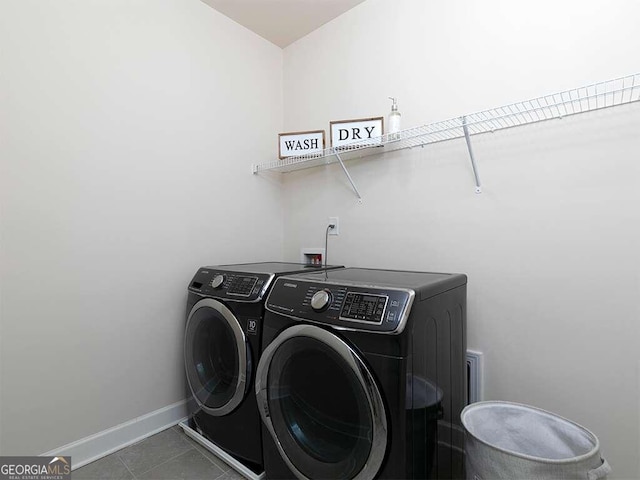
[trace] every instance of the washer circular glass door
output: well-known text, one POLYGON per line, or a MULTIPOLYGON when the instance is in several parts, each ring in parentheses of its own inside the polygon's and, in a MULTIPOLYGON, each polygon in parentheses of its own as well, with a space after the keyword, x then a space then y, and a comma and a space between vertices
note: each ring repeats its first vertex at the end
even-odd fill
POLYGON ((215 416, 226 415, 238 406, 244 397, 247 380, 247 350, 244 332, 235 316, 224 304, 212 299, 203 299, 195 304, 188 316, 185 334, 185 365, 188 383, 193 397, 201 408, 208 413, 215 416))
POLYGON ((319 478, 372 479, 378 472, 385 455, 387 440, 387 429, 385 409, 379 390, 367 366, 351 347, 333 333, 313 325, 297 325, 284 330, 263 352, 256 375, 256 393, 262 419, 270 432, 283 459, 299 479, 319 478))

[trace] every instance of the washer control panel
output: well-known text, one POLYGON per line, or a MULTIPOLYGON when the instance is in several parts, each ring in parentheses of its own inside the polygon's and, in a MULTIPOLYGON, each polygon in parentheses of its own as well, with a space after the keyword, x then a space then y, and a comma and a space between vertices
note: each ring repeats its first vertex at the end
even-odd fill
POLYGON ((347 292, 340 314, 340 318, 346 320, 359 321, 379 324, 381 323, 385 312, 389 297, 388 295, 382 294, 347 292))
POLYGON ((189 286, 190 291, 211 297, 239 301, 254 302, 258 301, 262 298, 273 278, 273 275, 267 274, 251 274, 217 270, 205 268, 200 268, 194 277, 189 286))
POLYGON ((408 289, 345 285, 315 282, 304 279, 282 277, 277 279, 267 300, 266 307, 269 311, 302 320, 356 330, 361 330, 391 333, 402 330, 410 309, 415 293, 408 289))

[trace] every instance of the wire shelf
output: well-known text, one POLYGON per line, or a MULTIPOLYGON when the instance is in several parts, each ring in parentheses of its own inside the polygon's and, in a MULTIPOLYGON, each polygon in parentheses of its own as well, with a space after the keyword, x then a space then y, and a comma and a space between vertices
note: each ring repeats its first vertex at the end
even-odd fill
POLYGON ((465 138, 465 127, 470 135, 486 133, 597 110, 640 101, 640 73, 631 75, 507 105, 421 126, 383 135, 374 139, 377 143, 372 146, 372 140, 361 141, 335 148, 331 147, 324 149, 321 154, 302 155, 253 166, 253 173, 270 170, 285 172, 338 162, 344 160, 372 155, 461 138, 465 138))

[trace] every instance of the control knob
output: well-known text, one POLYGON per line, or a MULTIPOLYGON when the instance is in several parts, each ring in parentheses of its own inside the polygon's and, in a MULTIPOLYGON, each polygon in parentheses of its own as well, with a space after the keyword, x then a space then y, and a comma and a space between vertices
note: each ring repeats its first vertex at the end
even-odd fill
POLYGON ((216 289, 217 288, 221 287, 224 282, 224 275, 220 274, 217 274, 212 280, 210 284, 212 288, 216 289))
POLYGON ((332 293, 328 290, 324 289, 315 293, 311 299, 311 306, 313 310, 317 312, 321 312, 327 309, 330 305, 332 301, 332 293))

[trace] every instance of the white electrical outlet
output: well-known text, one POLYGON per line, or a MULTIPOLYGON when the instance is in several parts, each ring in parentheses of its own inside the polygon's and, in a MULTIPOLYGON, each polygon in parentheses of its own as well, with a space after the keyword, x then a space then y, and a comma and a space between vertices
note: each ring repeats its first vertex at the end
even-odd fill
POLYGON ((339 217, 329 217, 328 225, 335 225, 335 227, 329 230, 329 235, 339 235, 339 217))

